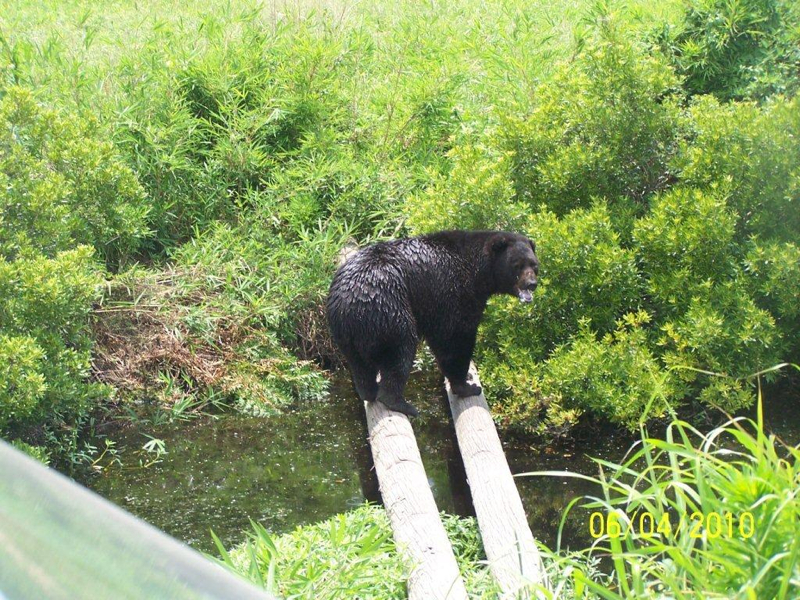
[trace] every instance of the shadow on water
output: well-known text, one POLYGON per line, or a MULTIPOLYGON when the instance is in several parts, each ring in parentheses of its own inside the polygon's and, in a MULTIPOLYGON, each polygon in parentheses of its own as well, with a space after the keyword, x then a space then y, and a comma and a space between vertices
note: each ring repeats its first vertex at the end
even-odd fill
MULTIPOLYGON (((249 529, 250 518, 277 533, 288 531, 301 524, 314 523, 369 501, 380 502, 377 478, 373 470, 363 410, 346 379, 336 379, 329 400, 307 403, 276 417, 260 418, 229 414, 145 430, 130 429, 115 436, 124 467, 112 467, 100 475, 84 477, 81 481, 103 496, 198 549, 215 553, 209 530, 213 531, 229 546, 242 540, 242 531, 249 529), (161 462, 146 468, 135 468, 137 451, 148 441, 146 434, 165 440, 167 453, 161 462)), ((422 412, 413 424, 433 494, 441 510, 465 516, 474 514, 468 487, 447 406, 440 384, 433 376, 415 373, 408 388, 407 398, 422 412)), ((548 470, 597 475, 597 468, 590 457, 620 460, 630 446, 631 437, 601 433, 569 450, 506 444, 506 454, 513 473, 548 470)), ((591 483, 573 478, 549 477, 517 478, 518 487, 535 536, 553 548, 563 510, 573 498, 598 492, 591 483)), ((800 417, 796 388, 776 394, 764 407, 769 427, 790 444, 800 443, 800 417)), ((577 512, 566 522, 562 545, 582 548, 590 542, 586 515, 577 512)))

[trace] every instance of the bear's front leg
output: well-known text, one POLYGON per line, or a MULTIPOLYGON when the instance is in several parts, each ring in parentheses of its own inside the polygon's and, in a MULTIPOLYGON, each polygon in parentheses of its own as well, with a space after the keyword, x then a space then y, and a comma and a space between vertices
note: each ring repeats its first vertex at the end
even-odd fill
POLYGON ((482 392, 482 387, 474 383, 469 382, 466 378, 460 381, 452 379, 448 377, 448 381, 450 382, 450 387, 452 392, 459 397, 463 398, 480 395, 482 392))
POLYGON ((462 398, 476 396, 482 393, 482 387, 468 381, 468 372, 474 349, 477 330, 456 333, 445 341, 429 341, 429 345, 443 374, 449 381, 451 390, 454 394, 462 398))

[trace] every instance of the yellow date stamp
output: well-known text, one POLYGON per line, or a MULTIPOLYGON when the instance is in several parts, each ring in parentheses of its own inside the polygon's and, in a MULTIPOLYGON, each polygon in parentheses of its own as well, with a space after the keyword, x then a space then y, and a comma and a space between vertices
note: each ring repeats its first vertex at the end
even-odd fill
POLYGON ((716 512, 704 513, 698 511, 682 515, 676 515, 664 512, 660 517, 646 511, 628 515, 619 511, 612 512, 592 512, 588 522, 590 535, 596 539, 606 536, 610 538, 621 538, 634 536, 646 539, 659 536, 670 537, 686 532, 692 538, 705 538, 709 539, 724 538, 733 538, 748 539, 755 534, 755 521, 751 512, 744 512, 738 515, 728 512, 720 513, 716 512))

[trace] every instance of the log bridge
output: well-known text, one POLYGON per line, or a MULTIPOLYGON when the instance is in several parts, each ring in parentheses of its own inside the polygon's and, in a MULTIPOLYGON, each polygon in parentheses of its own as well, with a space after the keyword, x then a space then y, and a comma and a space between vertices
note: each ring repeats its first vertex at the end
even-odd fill
MULTIPOLYGON (((409 418, 376 402, 365 403, 371 449, 383 501, 389 517, 398 548, 407 555, 413 566, 407 585, 410 600, 466 600, 467 593, 431 491, 409 418)), ((503 598, 539 598, 547 587, 546 574, 484 395, 462 398, 454 396, 447 381, 447 393, 457 437, 490 570, 499 585, 503 598)), ((473 364, 470 369, 471 379, 479 384, 477 372, 473 364)))

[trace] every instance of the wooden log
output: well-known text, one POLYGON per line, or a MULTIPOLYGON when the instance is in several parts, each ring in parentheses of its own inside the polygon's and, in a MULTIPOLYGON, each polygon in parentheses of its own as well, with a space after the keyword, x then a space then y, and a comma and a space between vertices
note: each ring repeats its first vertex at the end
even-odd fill
POLYGON ((405 415, 392 411, 379 402, 365 402, 371 447, 382 498, 391 523, 396 544, 411 559, 413 567, 407 584, 409 600, 466 600, 467 593, 429 485, 411 424, 405 415))
MULTIPOLYGON (((541 557, 528 524, 521 499, 503 451, 502 446, 484 395, 462 398, 455 396, 446 380, 447 393, 479 527, 490 568, 505 597, 540 597, 536 591, 547 587, 547 581, 541 557)), ((471 364, 470 371, 471 380, 480 385, 476 368, 471 364)))

